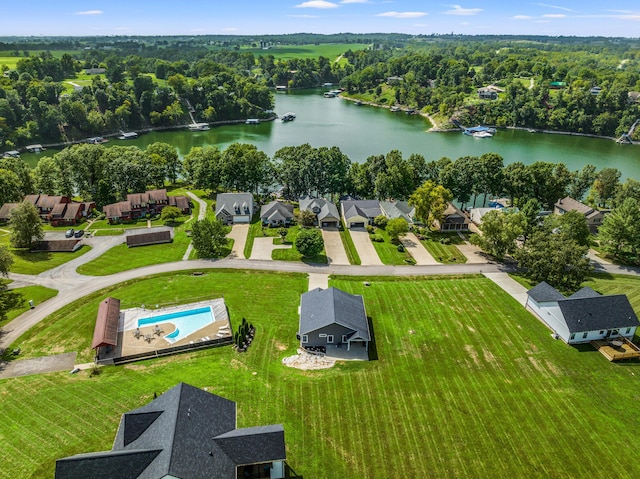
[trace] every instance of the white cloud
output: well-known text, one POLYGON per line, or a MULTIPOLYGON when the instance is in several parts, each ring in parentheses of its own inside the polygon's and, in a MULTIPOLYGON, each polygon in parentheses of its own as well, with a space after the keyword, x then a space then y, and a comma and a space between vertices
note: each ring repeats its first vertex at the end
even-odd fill
POLYGON ((103 11, 99 10, 90 10, 86 11, 81 11, 74 13, 77 15, 100 15, 104 13, 103 11))
POLYGON ((483 9, 477 8, 464 8, 459 5, 450 5, 454 9, 445 11, 444 14, 452 15, 467 16, 471 16, 476 15, 483 11, 483 9))
POLYGON ((569 8, 561 6, 554 5, 542 3, 538 3, 537 5, 543 7, 551 8, 555 9, 564 10, 562 11, 572 12, 573 10, 569 8))
POLYGON ((339 7, 337 4, 323 0, 311 0, 302 3, 295 6, 295 8, 308 8, 327 9, 331 9, 339 7))
POLYGON ((510 18, 517 20, 528 20, 533 18, 533 17, 526 15, 516 15, 510 18))
POLYGON ((543 18, 565 18, 568 16, 564 14, 545 14, 544 13, 543 18))
POLYGON ((423 17, 429 14, 425 12, 400 12, 390 11, 383 13, 377 14, 376 16, 382 17, 403 18, 401 19, 408 18, 416 18, 423 17))

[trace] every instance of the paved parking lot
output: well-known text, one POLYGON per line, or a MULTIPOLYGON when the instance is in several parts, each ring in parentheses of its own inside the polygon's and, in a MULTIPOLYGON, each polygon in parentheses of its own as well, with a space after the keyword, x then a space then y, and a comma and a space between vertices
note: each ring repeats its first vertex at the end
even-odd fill
POLYGON ((368 232, 363 228, 351 228, 349 232, 360 257, 361 265, 383 265, 371 241, 368 232))
POLYGON ((324 228, 321 229, 327 257, 329 264, 337 264, 348 265, 350 264, 341 239, 339 230, 336 228, 324 228))

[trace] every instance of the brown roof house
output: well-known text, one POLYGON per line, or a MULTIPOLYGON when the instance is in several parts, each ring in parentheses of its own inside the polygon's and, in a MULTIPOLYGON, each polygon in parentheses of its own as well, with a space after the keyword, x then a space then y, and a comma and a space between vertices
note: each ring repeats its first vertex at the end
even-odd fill
MULTIPOLYGON (((73 226, 78 224, 82 218, 87 216, 95 207, 95 202, 75 202, 66 196, 53 196, 41 194, 25 195, 24 200, 29 202, 35 206, 41 218, 44 222, 48 222, 53 226, 73 226)), ((8 222, 11 213, 18 205, 18 203, 6 203, 0 210, 0 222, 8 222)))
POLYGON ((188 198, 184 196, 169 197, 165 188, 159 190, 151 190, 141 193, 136 193, 128 194, 126 201, 105 205, 104 210, 105 215, 110 224, 119 223, 125 221, 132 221, 149 216, 153 216, 160 213, 164 207, 170 205, 178 207, 183 214, 190 214, 191 210, 188 198))
POLYGON ((606 211, 598 210, 582 203, 568 196, 561 199, 554 205, 554 214, 561 215, 569 211, 577 211, 583 214, 586 218, 589 229, 592 233, 596 233, 603 220, 606 211))
POLYGON ((243 428, 237 428, 237 403, 184 383, 179 383, 146 405, 123 414, 111 450, 76 455, 56 460, 55 479, 154 479, 169 478, 192 479, 234 479, 246 477, 280 479, 285 478, 286 456, 284 430, 281 424, 243 428))
POLYGON ((434 224, 441 232, 452 231, 465 231, 469 229, 470 221, 466 214, 452 203, 449 202, 442 215, 442 221, 435 220, 434 224))

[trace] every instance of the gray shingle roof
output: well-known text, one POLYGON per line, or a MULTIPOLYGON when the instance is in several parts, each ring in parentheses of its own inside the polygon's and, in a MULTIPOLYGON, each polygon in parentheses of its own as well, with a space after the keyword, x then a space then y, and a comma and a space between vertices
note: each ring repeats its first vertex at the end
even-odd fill
POLYGON ((367 317, 362 296, 358 295, 353 295, 332 287, 325 290, 318 288, 303 294, 301 298, 300 321, 300 334, 307 334, 321 328, 335 323, 353 330, 356 336, 368 341, 371 339, 367 317))
POLYGON ((587 297, 574 299, 566 299, 558 302, 568 328, 571 333, 577 332, 612 329, 620 329, 630 327, 638 327, 640 323, 626 295, 612 295, 608 296, 587 297))
POLYGON ((56 464, 56 479, 85 479, 89 477, 103 479, 158 479, 168 476, 184 479, 236 478, 236 466, 286 459, 284 432, 281 425, 236 430, 236 406, 234 402, 186 384, 180 383, 145 406, 126 413, 122 416, 112 451, 78 455, 58 460, 56 464))
POLYGON ((224 209, 229 215, 234 215, 238 214, 243 215, 247 214, 252 215, 253 213, 253 195, 250 193, 222 193, 217 195, 216 200, 216 216, 224 209), (236 212, 234 205, 240 209, 239 213, 236 212), (248 210, 248 212, 244 209, 245 205, 248 210))
POLYGON ((563 295, 553 287, 547 283, 543 281, 527 292, 528 296, 537 302, 543 302, 556 301, 566 299, 563 295))
POLYGON ((300 198, 299 205, 301 211, 309 210, 316 214, 319 222, 327 220, 333 221, 331 220, 339 221, 340 215, 335 204, 322 198, 302 197, 304 198, 300 198))
POLYGON ((587 286, 586 286, 581 289, 572 295, 567 298, 568 299, 577 299, 582 298, 597 297, 601 296, 599 293, 595 291, 591 288, 587 286))
POLYGON ((349 200, 342 202, 345 218, 348 218, 356 215, 371 218, 375 218, 381 214, 381 208, 378 200, 349 200))
POLYGON ((279 201, 273 201, 261 207, 260 216, 262 220, 277 221, 282 221, 291 220, 294 215, 293 213, 294 209, 293 205, 284 203, 279 201))

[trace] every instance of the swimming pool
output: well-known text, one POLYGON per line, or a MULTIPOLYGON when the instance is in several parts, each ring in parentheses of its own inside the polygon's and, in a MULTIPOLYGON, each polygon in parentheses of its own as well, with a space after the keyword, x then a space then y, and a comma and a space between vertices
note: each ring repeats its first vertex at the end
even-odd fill
POLYGON ((207 307, 178 311, 172 313, 146 317, 138 319, 138 327, 171 323, 177 328, 163 338, 172 344, 192 334, 207 325, 215 321, 214 315, 210 306, 207 307))

